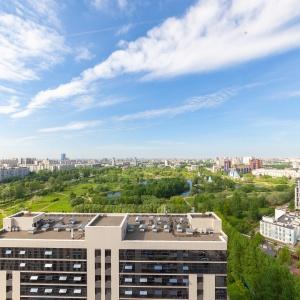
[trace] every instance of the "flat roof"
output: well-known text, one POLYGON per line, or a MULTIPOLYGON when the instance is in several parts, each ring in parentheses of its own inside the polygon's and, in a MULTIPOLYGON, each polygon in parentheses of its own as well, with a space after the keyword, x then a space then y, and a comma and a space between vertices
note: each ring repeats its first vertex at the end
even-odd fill
MULTIPOLYGON (((163 241, 221 241, 222 233, 217 233, 213 232, 213 230, 201 233, 194 231, 189 233, 188 235, 187 231, 191 230, 191 225, 188 219, 187 214, 177 214, 145 215, 131 214, 128 218, 128 224, 127 222, 128 229, 125 236, 124 240, 145 240, 156 241, 154 240, 163 241), (168 231, 163 230, 165 225, 169 227, 168 231), (177 231, 177 225, 182 229, 182 232, 177 231), (155 226, 156 231, 153 231, 152 226, 155 226), (141 225, 144 231, 139 230, 141 225)), ((215 215, 196 214, 192 214, 192 218, 196 217, 197 218, 215 218, 215 215)))
MULTIPOLYGON (((221 221, 213 214, 150 214, 113 214, 63 213, 41 213, 42 219, 37 221, 36 226, 37 230, 33 233, 18 227, 17 219, 23 217, 22 212, 9 217, 17 221, 11 227, 5 227, 8 231, 4 230, 0 231, 0 239, 33 239, 56 240, 85 240, 85 229, 88 225, 88 234, 93 234, 92 227, 107 227, 108 231, 110 226, 117 228, 121 230, 126 229, 126 233, 123 237, 124 240, 148 241, 222 241, 226 240, 226 236, 220 229, 221 221), (193 223, 193 218, 202 218, 206 220, 210 217, 214 222, 193 223)), ((32 217, 36 214, 32 212, 32 217)))
MULTIPOLYGON (((55 214, 46 214, 42 217, 43 224, 49 224, 49 230, 43 231, 41 226, 34 234, 24 230, 18 231, 0 231, 0 240, 3 239, 59 239, 66 240, 71 239, 77 240, 84 239, 84 234, 83 230, 88 223, 97 215, 95 214, 81 214, 77 213, 71 214, 65 214, 61 213, 55 214), (72 239, 71 232, 71 228, 73 228, 73 237, 72 239), (55 228, 59 228, 59 230, 55 230, 55 228)), ((19 217, 25 217, 21 214, 17 215, 10 216, 16 219, 19 217)), ((31 216, 35 216, 34 212, 31 216)))
POLYGON ((112 215, 98 215, 89 226, 120 226, 125 217, 126 216, 112 215))

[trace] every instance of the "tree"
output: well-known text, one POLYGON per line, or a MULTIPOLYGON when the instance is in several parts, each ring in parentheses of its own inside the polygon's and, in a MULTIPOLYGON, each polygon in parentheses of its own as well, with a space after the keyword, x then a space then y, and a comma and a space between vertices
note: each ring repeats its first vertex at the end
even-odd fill
POLYGON ((299 260, 300 258, 300 245, 298 245, 296 249, 296 254, 299 260))
POLYGON ((290 265, 291 263, 291 254, 288 248, 288 247, 284 246, 286 247, 284 247, 279 250, 277 258, 280 263, 284 265, 290 265))
POLYGON ((26 191, 23 183, 18 183, 15 187, 15 196, 17 199, 22 198, 24 198, 25 194, 26 191))

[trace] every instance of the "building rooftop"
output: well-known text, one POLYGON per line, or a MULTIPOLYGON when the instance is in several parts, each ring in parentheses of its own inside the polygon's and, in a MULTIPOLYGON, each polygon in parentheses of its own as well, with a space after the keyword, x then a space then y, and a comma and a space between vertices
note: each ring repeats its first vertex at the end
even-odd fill
POLYGON ((213 223, 208 225, 206 221, 202 226, 198 221, 207 220, 205 221, 217 220, 213 214, 180 214, 178 215, 174 214, 172 215, 129 215, 127 222, 127 232, 125 236, 125 240, 148 240, 171 241, 220 241, 224 234, 215 227, 213 223), (197 219, 198 227, 193 226, 193 219, 197 219))
POLYGON ((0 234, 0 239, 72 239, 76 240, 80 239, 84 239, 85 226, 97 215, 95 214, 57 214, 35 213, 22 212, 6 218, 5 217, 3 223, 4 227, 0 234))
POLYGON ((98 234, 100 230, 105 230, 109 227, 113 227, 114 232, 120 230, 120 239, 127 241, 143 241, 147 240, 154 241, 226 241, 226 235, 222 232, 221 221, 216 215, 212 213, 198 214, 194 213, 190 214, 88 214, 82 213, 66 214, 58 213, 49 214, 41 212, 21 212, 3 219, 3 229, 0 233, 0 239, 30 239, 84 240, 87 235, 90 237, 98 234))
POLYGON ((120 226, 125 217, 123 214, 122 216, 116 215, 99 215, 88 225, 91 226, 120 226))

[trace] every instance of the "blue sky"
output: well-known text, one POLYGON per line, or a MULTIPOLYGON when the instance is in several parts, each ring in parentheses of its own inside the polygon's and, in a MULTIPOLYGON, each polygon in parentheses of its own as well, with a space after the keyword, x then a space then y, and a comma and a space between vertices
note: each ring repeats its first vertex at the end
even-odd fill
POLYGON ((300 151, 300 101, 300 2, 296 0, 255 0, 251 1, 235 0, 94 0, 62 1, 13 0, 0 2, 0 157, 32 156, 37 157, 59 157, 60 152, 65 152, 72 158, 130 157, 201 157, 253 155, 263 157, 300 157, 300 151))

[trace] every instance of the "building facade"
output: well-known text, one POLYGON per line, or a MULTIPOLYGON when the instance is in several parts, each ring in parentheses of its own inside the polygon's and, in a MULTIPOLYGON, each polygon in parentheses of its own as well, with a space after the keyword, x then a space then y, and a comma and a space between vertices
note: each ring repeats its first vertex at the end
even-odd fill
POLYGON ((274 217, 263 216, 260 222, 260 234, 265 237, 285 244, 295 245, 300 238, 300 216, 296 213, 287 213, 285 210, 275 209, 275 213, 274 217))
POLYGON ((185 299, 198 300, 227 299, 226 279, 227 267, 227 238, 222 229, 221 221, 214 213, 173 215, 93 214, 53 214, 22 212, 3 219, 3 228, 0 234, 0 299, 22 300, 79 299, 85 300, 126 299, 185 299))
POLYGON ((262 168, 263 165, 262 160, 258 159, 251 159, 249 162, 250 169, 253 170, 262 168))
POLYGON ((300 173, 298 170, 286 169, 280 170, 282 169, 272 169, 260 168, 262 169, 258 169, 252 170, 252 174, 255 176, 264 176, 281 177, 296 178, 300 177, 300 173))
POLYGON ((13 167, 11 168, 0 168, 0 182, 14 177, 23 177, 27 176, 30 172, 29 168, 25 167, 13 167))

